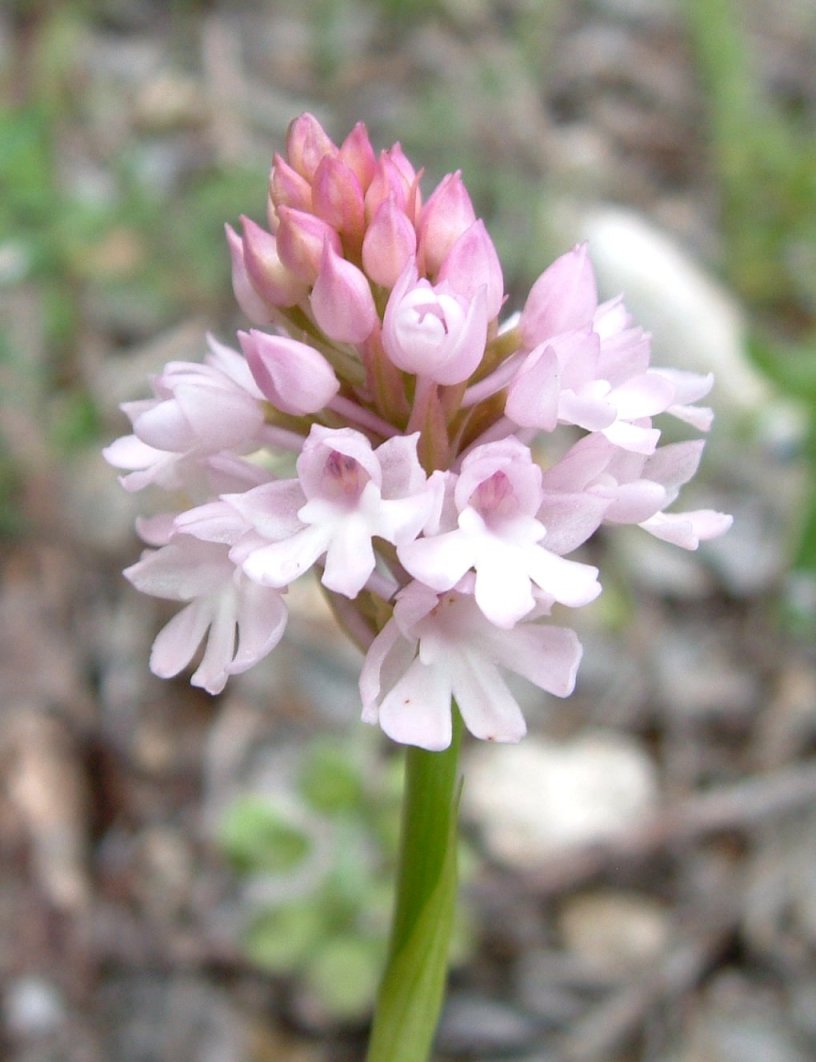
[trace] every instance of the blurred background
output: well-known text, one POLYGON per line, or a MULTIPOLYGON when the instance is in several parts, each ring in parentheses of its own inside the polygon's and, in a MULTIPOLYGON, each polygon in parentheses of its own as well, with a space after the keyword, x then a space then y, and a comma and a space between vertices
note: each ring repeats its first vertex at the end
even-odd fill
POLYGON ((171 359, 200 358, 207 329, 228 342, 242 322, 233 301, 222 225, 243 213, 263 221, 268 168, 292 117, 311 109, 338 141, 362 118, 378 148, 400 140, 412 161, 426 167, 426 193, 445 172, 459 167, 501 253, 513 310, 551 258, 588 237, 605 297, 620 292, 654 337, 654 362, 716 372, 716 421, 686 508, 712 505, 736 515, 731 534, 688 555, 639 533, 610 536, 594 545, 606 592, 574 619, 586 650, 576 695, 563 704, 520 690, 532 736, 517 748, 467 748, 462 905, 450 996, 438 1041, 439 1060, 803 1062, 816 1056, 816 68, 816 7, 801 0, 282 0, 272 3, 138 0, 6 1, 0 10, 0 632, 0 1054, 17 1062, 349 1062, 362 1057, 367 1014, 383 953, 400 784, 400 757, 358 719, 357 653, 338 639, 312 583, 296 585, 286 645, 216 698, 148 674, 149 644, 169 613, 162 603, 136 594, 119 574, 140 552, 131 524, 145 499, 124 494, 98 450, 128 428, 117 404, 146 394, 146 377, 171 359))

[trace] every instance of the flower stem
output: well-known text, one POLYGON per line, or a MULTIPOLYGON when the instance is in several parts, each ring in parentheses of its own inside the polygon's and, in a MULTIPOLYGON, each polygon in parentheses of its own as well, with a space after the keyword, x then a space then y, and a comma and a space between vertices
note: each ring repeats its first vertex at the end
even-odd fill
POLYGON ((378 997, 366 1062, 427 1062, 444 996, 449 942, 454 918, 457 887, 457 827, 459 796, 458 761, 462 724, 457 707, 453 705, 453 735, 450 748, 436 753, 409 746, 406 753, 406 778, 395 906, 387 964, 378 997))

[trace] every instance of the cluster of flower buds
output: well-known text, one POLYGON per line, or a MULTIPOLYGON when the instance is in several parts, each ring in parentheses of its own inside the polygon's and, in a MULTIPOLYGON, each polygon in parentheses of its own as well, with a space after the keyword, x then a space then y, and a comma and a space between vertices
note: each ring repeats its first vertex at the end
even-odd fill
POLYGON ((604 524, 631 524, 688 550, 728 529, 730 518, 714 511, 665 512, 698 467, 702 441, 661 445, 652 418, 664 412, 707 430, 712 412, 694 405, 712 386, 710 377, 651 367, 649 336, 633 323, 620 298, 599 304, 592 265, 583 244, 564 254, 537 279, 520 313, 499 324, 504 292, 500 260, 457 172, 446 176, 424 202, 418 175, 398 144, 376 156, 362 123, 338 147, 308 113, 290 125, 286 158, 276 156, 269 183, 268 229, 244 217, 241 234, 227 228, 235 297, 256 328, 238 334, 241 353, 212 340, 203 364, 172 362, 152 382, 154 398, 125 405, 134 432, 105 451, 129 491, 154 483, 182 500, 183 509, 141 521, 138 530, 151 548, 125 574, 143 592, 185 603, 154 642, 150 667, 164 678, 184 669, 206 643, 191 681, 213 693, 274 649, 285 630, 287 586, 313 567, 339 622, 365 653, 360 679, 363 716, 398 741, 437 750, 450 744, 452 700, 477 738, 515 742, 526 732, 522 714, 502 675, 512 671, 558 697, 571 693, 582 650, 576 634, 548 619, 554 604, 577 608, 600 593, 597 568, 567 557, 604 524))

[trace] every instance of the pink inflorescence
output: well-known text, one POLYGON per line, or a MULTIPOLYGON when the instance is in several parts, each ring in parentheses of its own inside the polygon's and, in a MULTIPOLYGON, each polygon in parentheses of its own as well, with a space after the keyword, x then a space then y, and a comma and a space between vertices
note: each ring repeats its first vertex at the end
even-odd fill
POLYGON ((304 114, 289 129, 286 157, 275 157, 269 184, 267 229, 244 217, 241 235, 227 227, 235 296, 254 327, 238 335, 240 352, 211 339, 203 363, 172 362, 152 382, 153 398, 124 405, 134 431, 106 449, 129 491, 156 483, 187 507, 139 522, 148 550, 125 574, 139 590, 184 604, 154 642, 150 667, 163 678, 183 670, 206 642, 191 681, 214 694, 272 650, 284 635, 287 585, 314 568, 339 621, 366 653, 360 677, 363 717, 400 742, 438 750, 450 744, 452 698, 474 736, 516 742, 525 732, 524 719, 501 673, 513 671, 557 697, 571 694, 582 650, 575 632, 548 621, 554 603, 579 608, 600 594, 597 568, 568 557, 603 524, 637 524, 649 533, 687 549, 728 529, 730 517, 713 511, 665 512, 699 465, 702 441, 661 445, 652 418, 665 412, 705 431, 712 413, 694 404, 710 389, 712 378, 650 366, 649 336, 633 322, 619 297, 599 305, 594 274, 585 244, 562 255, 537 279, 520 313, 499 324, 505 295, 499 258, 458 173, 447 175, 424 203, 418 175, 398 144, 376 156, 362 123, 337 147, 312 115, 304 114))

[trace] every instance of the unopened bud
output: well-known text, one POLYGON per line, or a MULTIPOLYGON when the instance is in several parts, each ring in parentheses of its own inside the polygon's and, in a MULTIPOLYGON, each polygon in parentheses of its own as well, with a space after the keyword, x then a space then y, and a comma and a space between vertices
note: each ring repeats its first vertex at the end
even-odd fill
POLYGON ((391 292, 384 315, 382 337, 383 346, 391 361, 401 369, 446 385, 452 385, 466 381, 479 364, 484 352, 488 321, 485 311, 485 293, 482 287, 471 300, 459 295, 447 284, 433 286, 425 279, 418 280, 415 267, 410 263, 391 292))
POLYGON ((307 284, 313 283, 320 270, 324 242, 327 241, 338 254, 341 250, 340 240, 335 230, 324 221, 314 215, 286 207, 281 207, 279 211, 280 224, 276 234, 278 254, 285 267, 307 284))
POLYGON ((402 175, 408 188, 417 180, 417 172, 412 164, 405 154, 400 143, 398 142, 384 153, 402 175))
POLYGON ((377 321, 377 313, 369 283, 364 274, 355 266, 335 253, 327 241, 324 247, 321 269, 310 297, 311 305, 317 324, 329 338, 337 342, 361 343, 370 335, 377 321))
POLYGON ((578 328, 585 328, 591 325, 597 305, 597 290, 595 278, 586 243, 582 243, 558 258, 538 278, 530 291, 521 315, 520 326, 523 341, 528 348, 532 348, 547 338, 578 328))
POLYGON ((340 155, 343 160, 354 172, 364 192, 368 187, 376 169, 376 157, 364 123, 358 122, 340 147, 340 155))
POLYGON ((243 236, 243 257, 246 270, 253 288, 266 302, 279 307, 288 307, 296 305, 306 294, 306 285, 283 265, 278 254, 276 237, 267 232, 250 219, 242 216, 243 236))
POLYGON ((315 173, 313 184, 313 201, 315 213, 329 224, 337 231, 356 238, 358 242, 362 239, 364 223, 364 201, 362 188, 353 170, 337 156, 324 156, 315 173))
POLYGON ((456 241, 473 223, 476 219, 472 204, 461 178, 462 172, 458 171, 443 178, 422 209, 418 225, 419 241, 419 258, 428 274, 435 276, 446 256, 456 241))
POLYGON ((397 205, 413 220, 414 214, 414 203, 413 192, 415 179, 405 175, 388 152, 381 152, 374 175, 366 193, 365 200, 366 217, 372 219, 379 207, 389 196, 393 196, 397 205))
POLYGON ((338 393, 339 383, 331 366, 315 348, 288 337, 270 335, 256 330, 238 333, 238 337, 255 381, 267 399, 283 412, 297 416, 317 413, 338 393))
POLYGON ((497 253, 482 221, 478 219, 457 239, 446 256, 439 270, 437 281, 447 281, 453 290, 468 299, 473 299, 480 289, 485 288, 485 302, 488 321, 498 316, 504 297, 503 275, 497 253))
POLYGON ((392 287, 416 252, 417 240, 415 227, 397 205, 394 196, 390 195, 378 208, 368 227, 363 241, 362 254, 364 268, 373 282, 388 288, 392 287))
POLYGON ((338 154, 338 148, 328 136, 316 118, 311 113, 304 113, 290 124, 287 134, 287 154, 289 163, 306 181, 311 181, 321 160, 326 154, 338 154))
POLYGON ((268 324, 273 318, 274 312, 271 306, 267 304, 255 289, 250 280, 244 256, 243 242, 230 225, 226 225, 225 230, 231 259, 232 271, 232 286, 237 301, 242 310, 255 324, 268 324))
POLYGON ((269 179, 269 194, 271 202, 276 210, 281 206, 286 206, 305 211, 310 211, 312 204, 312 193, 310 183, 296 171, 279 155, 275 155, 274 162, 269 179))

